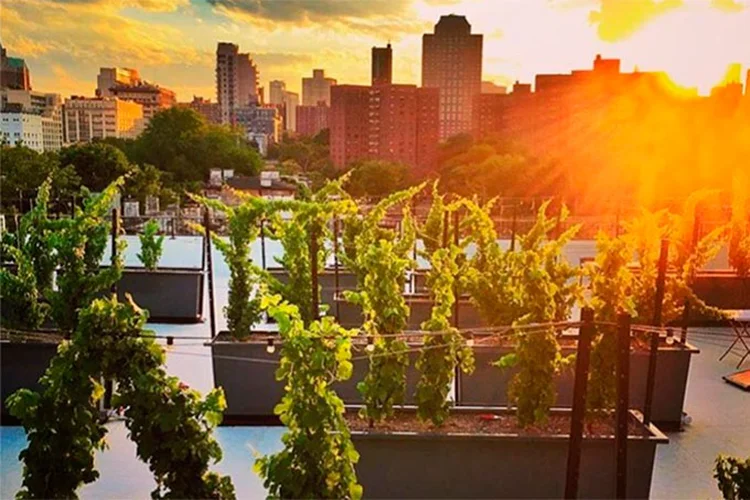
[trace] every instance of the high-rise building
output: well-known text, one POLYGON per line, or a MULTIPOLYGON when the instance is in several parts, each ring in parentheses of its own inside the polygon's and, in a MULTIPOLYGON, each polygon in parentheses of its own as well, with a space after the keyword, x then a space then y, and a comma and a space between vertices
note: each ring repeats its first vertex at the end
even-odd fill
POLYGON ((284 127, 286 131, 295 132, 297 129, 297 109, 299 105, 299 97, 297 93, 289 91, 285 91, 282 96, 283 103, 282 104, 283 109, 284 127))
POLYGON ((306 77, 302 79, 302 101, 304 106, 316 106, 320 101, 330 106, 331 100, 331 87, 336 85, 336 80, 332 78, 326 78, 323 69, 314 69, 312 78, 306 77))
POLYGON ((258 69, 248 54, 241 54, 237 45, 229 43, 219 42, 217 47, 216 58, 216 77, 217 99, 221 113, 222 123, 232 123, 234 110, 240 107, 261 103, 258 86, 259 74, 258 69))
POLYGON ((97 97, 113 97, 111 89, 117 85, 122 85, 131 86, 139 84, 141 81, 139 73, 136 69, 115 67, 111 68, 104 68, 102 67, 97 77, 97 87, 95 93, 97 97))
POLYGON ((389 42, 386 47, 372 47, 371 85, 392 84, 392 50, 391 45, 389 42))
POLYGON ((5 49, 0 43, 0 84, 2 89, 31 90, 30 73, 24 59, 13 57, 8 57, 5 49))
POLYGON ((440 93, 440 139, 443 140, 455 134, 470 132, 472 123, 472 107, 474 98, 481 90, 483 35, 471 33, 471 26, 464 16, 448 15, 441 17, 434 30, 434 34, 423 34, 422 69, 422 86, 428 88, 438 88, 440 93))
POLYGON ((330 129, 331 159, 337 167, 342 168, 355 161, 363 159, 375 159, 405 163, 420 171, 427 171, 433 166, 439 137, 438 110, 438 90, 419 88, 413 85, 391 85, 364 86, 348 85, 335 86, 332 90, 330 118, 330 129))
POLYGON ((174 91, 143 81, 135 85, 121 84, 117 84, 110 88, 111 96, 124 100, 136 102, 143 106, 143 117, 146 123, 159 111, 170 108, 176 104, 176 97, 174 91))
MULTIPOLYGON (((35 115, 40 117, 42 129, 42 141, 41 148, 44 152, 58 150, 62 147, 63 141, 62 108, 62 101, 59 94, 45 93, 28 90, 5 89, 0 91, 0 99, 2 103, 2 111, 7 112, 21 113, 27 115, 35 115)), ((35 129, 37 120, 29 116, 25 116, 28 130, 35 129)), ((20 120, 16 121, 12 119, 5 123, 24 123, 20 120)), ((19 115, 11 118, 21 118, 19 115)))
POLYGON ((296 131, 299 135, 308 136, 314 136, 324 129, 329 128, 329 112, 330 108, 321 102, 316 106, 298 106, 296 110, 296 131))
POLYGON ((286 85, 284 81, 274 80, 269 83, 269 103, 273 105, 278 105, 283 104, 283 95, 286 90, 286 85))
POLYGON ((0 113, 0 136, 3 142, 13 145, 20 143, 27 147, 40 153, 44 151, 43 128, 42 119, 41 115, 24 110, 23 105, 16 103, 8 103, 0 113))
POLYGON ((211 102, 211 99, 205 99, 202 97, 194 96, 192 101, 188 103, 179 103, 179 106, 190 108, 202 115, 209 123, 217 124, 221 124, 221 112, 218 103, 211 102))
POLYGON ((278 109, 273 106, 250 105, 236 108, 233 113, 234 117, 234 123, 243 130, 249 140, 253 140, 258 144, 260 152, 265 155, 269 144, 278 142, 281 131, 282 119, 278 109))
POLYGON ((124 138, 135 138, 143 130, 143 106, 138 103, 113 97, 103 97, 89 98, 74 96, 65 101, 63 108, 65 143, 90 142, 94 139, 101 139, 109 137, 124 138))

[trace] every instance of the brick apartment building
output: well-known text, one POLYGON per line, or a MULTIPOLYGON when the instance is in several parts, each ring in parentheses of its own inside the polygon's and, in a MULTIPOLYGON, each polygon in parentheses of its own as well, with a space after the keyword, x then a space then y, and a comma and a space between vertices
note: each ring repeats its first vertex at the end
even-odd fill
POLYGON ((330 130, 331 134, 331 158, 335 166, 342 168, 355 161, 365 159, 375 159, 405 163, 422 172, 429 170, 434 166, 439 136, 439 90, 420 88, 413 85, 380 85, 372 86, 338 85, 331 88, 330 130))
POLYGON ((315 106, 297 106, 296 111, 296 131, 298 135, 307 136, 314 136, 324 129, 329 128, 329 121, 330 107, 322 103, 315 106))

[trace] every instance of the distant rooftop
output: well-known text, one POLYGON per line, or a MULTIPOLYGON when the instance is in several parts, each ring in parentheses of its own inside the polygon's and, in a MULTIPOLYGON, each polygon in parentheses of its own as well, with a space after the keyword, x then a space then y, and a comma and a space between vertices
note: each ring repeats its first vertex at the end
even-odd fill
POLYGON ((451 14, 447 15, 441 16, 438 22, 435 26, 434 34, 447 35, 467 35, 471 33, 471 26, 465 16, 451 14))

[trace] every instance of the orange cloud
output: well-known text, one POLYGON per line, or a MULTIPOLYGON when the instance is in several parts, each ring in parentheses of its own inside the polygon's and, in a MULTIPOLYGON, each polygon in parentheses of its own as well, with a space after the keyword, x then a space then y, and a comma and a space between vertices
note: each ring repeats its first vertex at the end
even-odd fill
POLYGON ((648 22, 682 5, 682 0, 601 0, 599 10, 590 11, 589 21, 597 25, 598 36, 603 40, 612 42, 626 38, 633 34, 648 22))

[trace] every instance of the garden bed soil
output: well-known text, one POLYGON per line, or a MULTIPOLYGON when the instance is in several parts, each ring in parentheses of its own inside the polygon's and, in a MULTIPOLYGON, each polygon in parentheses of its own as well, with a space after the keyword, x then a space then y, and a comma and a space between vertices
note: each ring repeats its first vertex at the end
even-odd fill
POLYGON ((4 331, 0 340, 0 389, 2 425, 9 425, 17 424, 17 420, 9 415, 6 404, 7 398, 18 390, 24 388, 36 391, 41 391, 42 387, 39 380, 45 372, 56 353, 62 338, 57 332, 41 331, 39 332, 32 332, 26 337, 18 335, 8 336, 4 331))
MULTIPOLYGON (((513 352, 512 342, 507 340, 474 338, 475 370, 472 374, 459 373, 457 380, 457 406, 506 407, 508 404, 507 391, 510 380, 517 371, 512 368, 503 370, 491 364, 505 355, 513 352)), ((682 344, 676 341, 669 346, 662 338, 657 355, 657 365, 654 383, 654 396, 652 410, 652 419, 661 428, 672 430, 680 430, 682 421, 687 382, 691 357, 700 351, 689 344, 682 344)), ((631 354, 630 408, 642 409, 645 401, 646 385, 648 371, 649 353, 644 344, 644 349, 634 349, 631 354)), ((572 367, 558 376, 556 384, 557 394, 556 407, 569 408, 572 404, 574 380, 574 371, 572 367)), ((575 353, 577 340, 571 336, 563 336, 560 340, 563 356, 567 356, 575 353)))
POLYGON ((149 322, 158 323, 174 323, 183 324, 198 323, 203 320, 204 272, 200 269, 160 268, 153 270, 148 270, 144 268, 128 267, 123 270, 122 279, 117 283, 118 300, 124 300, 125 294, 130 294, 137 305, 142 308, 149 311, 149 322))
MULTIPOLYGON (((255 332, 243 340, 234 339, 229 332, 222 332, 206 344, 211 348, 214 382, 214 387, 223 387, 227 404, 224 416, 224 425, 255 424, 271 424, 279 422, 274 413, 274 408, 281 400, 284 394, 284 382, 276 380, 275 374, 279 365, 281 348, 277 339, 273 353, 267 353, 268 337, 279 339, 277 332, 255 332)), ((365 337, 356 337, 352 348, 353 367, 352 377, 348 380, 334 384, 334 388, 341 399, 347 404, 360 404, 362 400, 356 384, 364 379, 369 369, 365 337)), ((418 353, 414 352, 409 354, 410 364, 406 374, 406 385, 405 404, 413 404, 419 375, 415 365, 418 353)))
MULTIPOLYGON (((359 482, 363 486, 365 498, 560 498, 564 497, 568 448, 569 411, 553 411, 546 426, 520 430, 515 424, 515 418, 506 412, 499 412, 500 419, 487 422, 478 419, 478 414, 487 413, 486 409, 455 409, 442 429, 437 430, 416 420, 413 412, 404 414, 400 410, 394 422, 370 429, 353 415, 347 417, 352 427, 352 440, 361 458, 355 466, 359 482)), ((579 488, 579 498, 615 498, 615 442, 609 422, 599 422, 582 442, 579 488)), ((644 426, 638 414, 631 412, 629 425, 631 431, 628 439, 627 498, 649 498, 656 445, 667 442, 667 438, 653 425, 644 426)))

